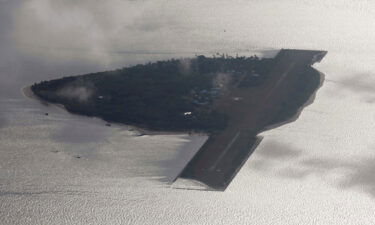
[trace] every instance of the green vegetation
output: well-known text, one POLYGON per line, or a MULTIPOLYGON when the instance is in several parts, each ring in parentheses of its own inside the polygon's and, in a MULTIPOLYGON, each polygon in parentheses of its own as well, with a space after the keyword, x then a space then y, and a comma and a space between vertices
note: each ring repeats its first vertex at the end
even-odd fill
POLYGON ((99 117, 109 122, 118 122, 158 130, 183 131, 197 131, 212 132, 226 127, 228 116, 215 110, 212 106, 214 101, 221 93, 223 86, 237 84, 245 87, 258 86, 265 80, 268 69, 272 67, 273 59, 260 59, 256 57, 227 57, 223 55, 219 57, 212 57, 199 56, 189 59, 161 61, 109 71, 77 76, 72 76, 50 81, 43 81, 31 87, 33 92, 39 97, 49 102, 63 104, 69 112, 80 114, 99 117), (217 80, 218 74, 229 74, 231 78, 231 84, 221 84, 217 80))

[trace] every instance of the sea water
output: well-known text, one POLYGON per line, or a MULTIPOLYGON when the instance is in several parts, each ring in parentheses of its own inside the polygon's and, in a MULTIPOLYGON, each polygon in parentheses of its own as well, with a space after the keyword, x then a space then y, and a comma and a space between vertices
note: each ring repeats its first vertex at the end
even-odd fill
POLYGON ((109 1, 92 3, 84 0, 74 5, 61 1, 32 0, 28 1, 5 1, 1 3, 15 14, 7 15, 9 37, 2 39, 5 51, 1 54, 0 80, 0 224, 373 224, 375 205, 375 113, 375 32, 375 3, 368 1, 316 1, 292 0, 270 1, 167 1, 139 2, 109 1), (328 54, 315 68, 325 74, 325 83, 318 91, 314 103, 305 108, 297 121, 263 133, 264 139, 224 193, 174 188, 171 182, 207 137, 202 136, 174 135, 153 135, 137 136, 135 131, 120 125, 105 126, 105 122, 98 119, 72 115, 57 107, 46 106, 21 94, 20 89, 34 82, 70 75, 92 72, 160 59, 194 56, 195 52, 210 55, 218 51, 250 55, 266 49, 268 53, 281 48, 293 48, 327 50, 328 54), (84 33, 78 28, 89 27, 84 33))

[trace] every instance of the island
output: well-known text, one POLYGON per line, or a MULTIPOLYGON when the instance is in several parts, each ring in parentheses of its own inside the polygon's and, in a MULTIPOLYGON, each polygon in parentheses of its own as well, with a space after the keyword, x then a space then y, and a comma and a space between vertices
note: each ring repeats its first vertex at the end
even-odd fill
POLYGON ((173 59, 137 65, 115 70, 69 77, 37 83, 31 86, 32 92, 42 100, 63 105, 71 113, 102 118, 109 123, 121 123, 146 129, 159 131, 202 132, 208 134, 209 138, 176 178, 194 179, 215 190, 225 190, 238 171, 262 139, 258 134, 273 127, 295 119, 322 83, 322 74, 310 66, 321 60, 327 52, 321 51, 283 49, 273 58, 263 58, 238 56, 234 57, 223 54, 216 54, 211 57, 201 55, 191 58, 173 59))

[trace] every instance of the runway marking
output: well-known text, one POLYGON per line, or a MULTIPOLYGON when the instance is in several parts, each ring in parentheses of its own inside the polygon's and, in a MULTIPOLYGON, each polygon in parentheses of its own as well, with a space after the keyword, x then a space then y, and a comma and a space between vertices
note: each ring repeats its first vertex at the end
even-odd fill
POLYGON ((234 137, 224 150, 224 151, 221 152, 221 153, 215 162, 209 169, 209 171, 215 170, 214 169, 224 156, 229 149, 230 149, 233 144, 237 139, 241 132, 239 131, 234 137))
POLYGON ((265 101, 268 100, 268 99, 276 88, 279 86, 282 81, 283 80, 284 80, 287 74, 291 71, 295 64, 295 62, 292 62, 289 66, 287 70, 282 74, 280 78, 273 87, 270 92, 269 92, 265 98, 265 101))
MULTIPOLYGON (((221 160, 237 139, 240 134, 240 130, 234 137, 224 150, 221 153, 215 162, 209 169, 209 171, 213 171, 221 160)), ((264 101, 267 101, 268 99, 274 91, 281 83, 285 78, 287 75, 293 68, 295 64, 295 62, 292 62, 287 69, 280 77, 280 78, 272 88, 270 91, 266 96, 264 101)))

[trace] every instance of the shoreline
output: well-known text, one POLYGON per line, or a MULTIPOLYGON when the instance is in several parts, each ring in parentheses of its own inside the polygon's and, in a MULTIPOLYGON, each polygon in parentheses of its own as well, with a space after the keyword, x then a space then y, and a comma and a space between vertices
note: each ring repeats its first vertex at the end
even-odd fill
MULTIPOLYGON (((126 130, 130 131, 134 131, 139 134, 135 134, 134 136, 139 136, 148 135, 152 136, 159 135, 179 135, 210 136, 210 134, 202 132, 182 131, 160 131, 143 128, 138 126, 120 123, 106 121, 99 117, 93 117, 101 120, 105 123, 112 124, 121 127, 125 127, 126 130)), ((297 110, 295 114, 288 119, 278 123, 264 127, 257 135, 261 136, 265 132, 282 126, 286 124, 295 122, 300 116, 305 108, 313 103, 314 103, 318 90, 322 87, 325 80, 325 75, 321 72, 313 68, 320 76, 320 80, 319 85, 316 89, 310 96, 308 100, 300 107, 297 110)), ((61 110, 63 110, 73 115, 84 116, 79 114, 75 114, 68 111, 64 105, 56 103, 51 103, 46 101, 35 95, 31 89, 31 85, 27 85, 20 89, 23 96, 29 99, 38 101, 42 104, 46 106, 54 106, 61 110)))
MULTIPOLYGON (((241 122, 247 122, 247 127, 239 123, 216 134, 212 133, 195 132, 188 130, 171 131, 160 129, 151 129, 143 124, 129 125, 122 123, 112 123, 128 130, 133 136, 156 135, 179 135, 210 136, 202 146, 179 173, 174 177, 173 182, 181 178, 187 179, 193 181, 198 181, 215 190, 224 191, 263 139, 262 133, 269 130, 277 128, 289 123, 295 122, 300 116, 305 108, 314 102, 318 91, 323 85, 325 79, 325 75, 311 66, 314 62, 319 61, 325 56, 326 52, 318 51, 290 50, 281 50, 275 58, 275 63, 272 71, 269 71, 270 80, 263 87, 267 87, 271 89, 266 93, 260 89, 252 92, 250 91, 234 92, 239 96, 248 99, 255 96, 260 105, 255 105, 260 107, 255 110, 250 100, 248 104, 234 105, 229 111, 225 111, 233 118, 247 118, 241 122), (283 100, 293 97, 298 89, 289 89, 290 85, 300 84, 296 74, 304 71, 311 74, 305 75, 313 75, 313 85, 302 93, 301 98, 296 98, 297 105, 292 103, 286 111, 277 111, 280 107, 282 108, 283 100), (282 98, 277 98, 264 104, 261 102, 267 100, 270 95, 280 94, 282 98), (287 78, 295 80, 291 84, 285 83, 287 78), (280 82, 284 82, 287 88, 280 86, 280 82)), ((43 94, 37 97, 31 89, 32 86, 28 86, 23 89, 24 95, 32 99, 37 99, 45 105, 54 105, 60 108, 71 114, 94 118, 99 118, 107 126, 111 126, 112 122, 107 121, 97 116, 86 116, 89 115, 95 115, 95 113, 81 114, 69 111, 70 103, 65 103, 68 107, 61 104, 51 103, 43 99, 43 94)), ((223 99, 226 107, 231 106, 232 101, 229 97, 223 99)), ((96 110, 95 106, 92 110, 96 110)), ((103 114, 97 113, 99 116, 103 114)), ((214 122, 218 123, 217 119, 214 122)))
POLYGON ((325 79, 325 74, 313 68, 320 76, 320 80, 319 85, 315 90, 310 96, 308 100, 300 107, 299 107, 294 115, 284 121, 268 126, 267 126, 258 133, 257 135, 261 135, 264 132, 280 127, 286 124, 295 122, 299 118, 302 113, 303 110, 308 106, 314 103, 318 90, 323 86, 325 79))
POLYGON ((38 101, 45 106, 51 106, 51 105, 63 110, 67 111, 64 105, 55 103, 50 103, 46 101, 35 95, 31 89, 31 86, 29 85, 22 88, 21 87, 21 92, 23 95, 25 97, 31 100, 36 100, 38 101))
MULTIPOLYGON (((256 140, 254 144, 251 147, 251 149, 245 160, 239 166, 231 177, 229 183, 233 179, 242 167, 247 161, 253 152, 257 149, 259 145, 262 141, 264 137, 265 136, 261 135, 262 133, 282 126, 297 121, 305 108, 314 103, 318 90, 323 86, 325 79, 325 74, 313 68, 318 74, 319 72, 319 84, 315 90, 311 94, 306 102, 300 107, 299 107, 294 115, 282 122, 271 125, 266 127, 262 130, 255 136, 256 140)), ((187 179, 189 178, 184 178, 187 179)))
POLYGON ((234 104, 232 110, 229 97, 225 106, 232 111, 231 116, 243 116, 249 119, 241 121, 233 127, 213 136, 204 144, 191 161, 187 165, 182 173, 181 177, 198 180, 217 190, 223 191, 226 189, 252 153, 258 146, 262 140, 264 131, 270 130, 296 121, 302 113, 303 109, 314 102, 317 92, 323 85, 325 75, 311 66, 313 63, 321 60, 325 55, 326 51, 295 50, 283 49, 275 58, 276 62, 269 74, 272 79, 262 87, 270 87, 269 93, 282 96, 278 99, 274 99, 263 106, 263 102, 270 96, 261 91, 255 92, 246 91, 239 92, 238 96, 245 98, 257 97, 256 100, 261 108, 251 107, 252 101, 247 105, 242 104, 236 108, 234 104), (274 118, 278 118, 279 114, 278 110, 282 105, 282 100, 287 100, 297 94, 298 89, 289 89, 290 85, 299 84, 297 79, 298 73, 313 73, 305 75, 314 75, 314 86, 303 93, 303 99, 297 99, 297 104, 292 105, 287 108, 288 115, 279 121, 272 122, 274 118), (289 84, 287 79, 293 79, 293 83, 289 84), (285 86, 279 86, 280 82, 284 82, 285 86))
MULTIPOLYGON (((180 131, 182 132, 172 131, 158 131, 150 130, 146 128, 137 127, 137 126, 119 123, 111 122, 106 121, 99 117, 93 117, 91 118, 96 118, 102 120, 104 124, 105 123, 109 123, 109 124, 118 126, 124 128, 129 131, 133 131, 135 132, 134 136, 140 136, 147 135, 151 136, 162 135, 174 135, 205 136, 209 136, 208 134, 201 132, 186 132, 180 131)), ((86 116, 69 112, 64 105, 56 103, 51 103, 46 101, 35 95, 31 89, 31 85, 28 85, 21 88, 21 92, 24 97, 29 99, 31 100, 35 100, 39 101, 42 105, 47 106, 52 106, 56 107, 61 110, 64 110, 64 112, 68 112, 69 114, 81 116, 88 118, 90 117, 86 116)))

